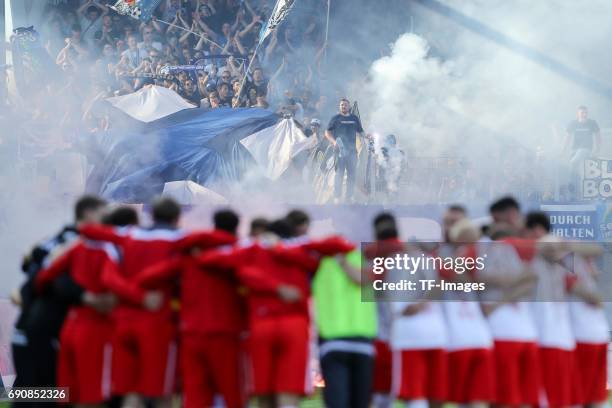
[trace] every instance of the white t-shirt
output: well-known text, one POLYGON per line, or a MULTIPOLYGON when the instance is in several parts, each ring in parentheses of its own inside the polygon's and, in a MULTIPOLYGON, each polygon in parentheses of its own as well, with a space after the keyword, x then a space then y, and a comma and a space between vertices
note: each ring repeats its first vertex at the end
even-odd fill
POLYGON ((99 17, 93 22, 83 15, 80 19, 79 23, 81 27, 82 32, 81 36, 91 45, 95 39, 95 37, 97 32, 101 31, 102 27, 102 19, 103 18, 99 17))
MULTIPOLYGON (((497 340, 533 342, 537 341, 537 333, 531 310, 528 302, 517 302, 511 304, 507 304, 497 307, 487 318, 493 339, 497 340)), ((512 246, 502 242, 497 241, 490 243, 482 243, 478 248, 478 256, 487 256, 484 270, 478 273, 485 275, 511 274, 517 275, 523 272, 523 263, 512 246)), ((502 298, 501 290, 488 287, 483 294, 483 300, 495 302, 502 298)))
MULTIPOLYGON (((390 338, 391 348, 395 350, 434 349, 446 348, 448 343, 447 338, 447 333, 442 304, 442 302, 428 302, 423 310, 416 314, 411 316, 403 316, 402 313, 408 305, 415 303, 414 301, 395 301, 390 303, 393 316, 391 327, 391 334, 390 338)), ((429 270, 422 268, 416 272, 421 278, 432 279, 437 278, 438 272, 430 268, 429 270)), ((387 270, 388 275, 397 272, 393 270, 387 270)))
MULTIPOLYGON (((594 307, 575 297, 570 300, 570 316, 572 328, 576 342, 592 344, 606 344, 610 341, 609 324, 603 307, 594 307)), ((592 266, 584 259, 577 256, 573 258, 573 268, 581 285, 585 285, 587 289, 596 290, 597 283, 592 274, 592 266)))
POLYGON ((392 308, 394 314, 394 318, 391 329, 391 348, 395 350, 413 349, 435 349, 446 348, 448 343, 447 338, 447 334, 441 302, 429 302, 423 310, 412 316, 402 316, 401 313, 412 302, 391 302, 392 308))
MULTIPOLYGON (((163 49, 162 44, 159 42, 154 41, 151 43, 151 47, 159 51, 160 53, 163 49)), ((139 42, 137 45, 138 48, 148 52, 148 50, 145 46, 145 43, 143 42, 139 42)))
POLYGON ((538 278, 536 301, 532 303, 533 310, 538 332, 538 344, 543 347, 567 350, 573 350, 575 346, 574 338, 571 327, 569 306, 566 300, 566 283, 567 273, 565 269, 557 264, 552 264, 540 257, 537 257, 530 263, 538 278))
MULTIPOLYGON (((492 348, 493 341, 487 321, 482 311, 476 292, 462 293, 450 292, 444 294, 443 308, 446 321, 448 336, 448 351, 472 349, 492 348)), ((455 256, 455 250, 452 246, 444 245, 439 249, 439 256, 444 258, 455 256)))
POLYGON ((389 343, 390 338, 392 323, 392 313, 391 309, 390 302, 383 301, 379 301, 377 304, 377 334, 376 338, 381 341, 389 343))
POLYGON ((133 68, 137 68, 140 64, 144 58, 148 57, 148 53, 146 50, 137 48, 136 50, 132 50, 128 49, 124 50, 121 55, 127 57, 129 65, 133 68))
POLYGON ((482 312, 479 302, 475 301, 444 301, 443 306, 446 320, 448 335, 448 350, 452 351, 459 350, 488 348, 492 347, 493 339, 485 317, 482 312))

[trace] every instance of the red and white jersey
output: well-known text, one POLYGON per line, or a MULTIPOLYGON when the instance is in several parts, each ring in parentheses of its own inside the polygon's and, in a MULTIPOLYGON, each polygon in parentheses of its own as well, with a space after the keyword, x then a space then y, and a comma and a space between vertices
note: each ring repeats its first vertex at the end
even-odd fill
POLYGON ((473 349, 491 348, 493 344, 493 338, 486 319, 482 311, 478 301, 444 301, 443 306, 445 315, 448 334, 448 342, 447 349, 450 351, 473 349))
POLYGON ((376 303, 377 309, 377 334, 376 338, 381 341, 387 343, 390 341, 391 330, 393 317, 392 318, 392 313, 390 303, 384 301, 380 301, 376 303))
POLYGON ((559 264, 550 263, 539 256, 532 261, 531 265, 538 277, 536 300, 532 305, 538 331, 538 344, 542 347, 572 351, 575 347, 574 335, 571 328, 569 304, 566 302, 567 270, 559 264))
MULTIPOLYGON (((537 339, 537 332, 531 310, 527 302, 518 302, 499 306, 487 317, 493 340, 535 342, 537 339)), ((478 246, 478 256, 486 256, 485 267, 479 273, 485 275, 513 274, 517 275, 523 272, 524 266, 515 249, 511 245, 498 241, 490 243, 483 243, 478 246)), ((503 298, 502 291, 488 286, 482 295, 483 301, 496 302, 503 298)))
POLYGON ((411 316, 403 316, 402 313, 405 308, 413 302, 393 302, 391 306, 394 313, 394 317, 391 329, 390 343, 392 349, 397 350, 422 349, 445 349, 448 343, 446 326, 441 302, 430 302, 426 304, 425 308, 416 314, 411 316))
MULTIPOLYGON (((592 344, 605 344, 610 341, 610 337, 609 333, 610 327, 603 307, 597 307, 590 305, 573 296, 570 303, 570 315, 572 328, 576 342, 592 344)), ((589 261, 581 257, 575 256, 573 259, 573 269, 580 284, 591 290, 595 291, 597 287, 597 282, 594 276, 597 272, 594 265, 589 261)))
MULTIPOLYGON (((422 310, 415 314, 410 316, 405 316, 402 314, 407 306, 416 303, 413 301, 395 301, 390 303, 393 316, 390 340, 391 348, 395 350, 435 349, 446 348, 447 344, 447 332, 443 309, 442 302, 428 302, 422 310)), ((438 277, 438 272, 433 269, 426 269, 422 268, 415 273, 426 279, 434 279, 438 277)), ((402 271, 389 270, 387 273, 391 276, 395 273, 406 273, 402 271)))
MULTIPOLYGON (((443 308, 446 321, 448 336, 448 342, 447 349, 450 351, 473 349, 483 349, 491 348, 493 344, 493 339, 486 319, 482 311, 476 292, 461 293, 457 292, 450 292, 444 294, 443 308)), ((454 248, 449 245, 444 245, 439 249, 438 256, 445 257, 451 257, 459 254, 456 251, 463 253, 468 256, 475 256, 474 247, 454 248)), ((440 272, 446 280, 453 280, 459 277, 467 277, 462 274, 458 274, 454 271, 444 269, 440 272)), ((472 277, 474 274, 470 271, 465 274, 472 277)))

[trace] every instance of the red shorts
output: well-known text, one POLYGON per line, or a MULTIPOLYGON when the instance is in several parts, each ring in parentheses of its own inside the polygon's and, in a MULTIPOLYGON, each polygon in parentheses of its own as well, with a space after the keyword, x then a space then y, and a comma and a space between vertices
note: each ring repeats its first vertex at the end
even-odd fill
POLYGON ((565 350, 553 348, 541 347, 539 351, 542 376, 542 385, 546 396, 547 404, 550 408, 568 406, 572 405, 575 399, 574 386, 574 351, 565 350))
POLYGON ((137 393, 150 398, 159 398, 171 396, 174 391, 177 372, 177 358, 176 329, 174 323, 166 316, 151 315, 145 311, 135 316, 117 320, 113 337, 113 383, 112 390, 114 395, 124 395, 130 393, 137 393))
POLYGON ((608 346, 606 343, 602 344, 597 344, 577 343, 575 353, 576 380, 580 386, 580 397, 576 404, 584 405, 594 403, 599 403, 608 399, 607 386, 607 354, 608 346))
POLYGON ((378 340, 374 340, 375 352, 373 382, 373 393, 388 394, 392 391, 391 390, 392 354, 388 343, 378 340))
POLYGON ((101 318, 95 319, 76 316, 71 313, 64 323, 60 336, 60 349, 58 359, 58 386, 70 388, 70 402, 80 404, 97 404, 103 402, 111 397, 111 369, 112 349, 111 344, 112 322, 108 319, 101 318))
POLYGON ((496 390, 495 402, 499 404, 510 405, 537 405, 539 401, 540 377, 540 369, 537 345, 533 342, 509 341, 495 341, 494 352, 496 379, 495 392, 496 390))
POLYGON ((188 408, 200 408, 213 406, 215 394, 219 394, 223 397, 226 408, 241 408, 245 406, 246 398, 244 376, 244 362, 241 344, 238 334, 185 334, 181 341, 181 355, 184 392, 183 407, 188 408))
POLYGON ((263 395, 281 393, 304 395, 312 391, 309 358, 310 353, 309 322, 306 316, 294 315, 296 316, 279 316, 262 318, 251 323, 251 328, 249 346, 251 365, 252 395, 263 395))
POLYGON ((449 352, 448 356, 449 372, 449 401, 457 403, 465 404, 473 402, 488 402, 493 401, 495 394, 495 373, 492 349, 468 349, 449 352))
POLYGON ((392 389, 395 396, 400 399, 405 400, 410 400, 425 399, 437 401, 446 401, 448 393, 448 386, 447 382, 448 374, 448 368, 447 353, 441 349, 427 349, 425 350, 398 350, 393 353, 393 379, 392 389))

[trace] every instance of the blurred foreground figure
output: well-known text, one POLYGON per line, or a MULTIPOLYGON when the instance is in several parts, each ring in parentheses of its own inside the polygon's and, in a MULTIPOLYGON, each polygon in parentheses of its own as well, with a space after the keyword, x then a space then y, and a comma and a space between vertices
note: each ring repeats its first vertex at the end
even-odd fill
POLYGON ((152 400, 156 407, 169 407, 175 388, 178 352, 176 319, 172 303, 177 289, 175 281, 164 281, 157 292, 146 292, 138 286, 138 280, 147 267, 166 260, 199 241, 212 242, 216 245, 234 242, 232 238, 215 238, 206 233, 189 235, 177 227, 182 209, 174 200, 162 197, 154 202, 152 208, 154 224, 149 228, 134 227, 126 229, 115 229, 92 225, 84 226, 78 229, 86 238, 111 242, 120 248, 122 255, 119 265, 113 265, 104 271, 104 282, 120 300, 114 315, 112 390, 113 395, 123 397, 123 407, 129 408, 142 407, 144 398, 152 400))
MULTIPOLYGON (((373 373, 373 383, 372 388, 373 396, 372 403, 377 408, 390 408, 393 404, 393 399, 391 386, 392 382, 392 354, 390 346, 392 315, 389 300, 380 297, 384 295, 377 294, 377 329, 376 338, 374 342, 375 350, 373 373)), ((369 265, 375 257, 392 256, 405 250, 404 245, 400 242, 399 234, 394 216, 389 213, 381 213, 374 218, 373 225, 375 242, 367 247, 364 254, 369 265)), ((388 278, 385 271, 384 279, 388 278)))
MULTIPOLYGON (((486 319, 482 311, 478 296, 475 292, 463 293, 450 292, 443 295, 443 303, 448 331, 449 396, 448 401, 472 408, 486 407, 494 400, 495 373, 493 355, 493 339, 486 319)), ((467 212, 463 207, 455 205, 448 208, 443 219, 444 237, 446 242, 439 249, 437 255, 443 257, 462 257, 477 258, 478 242, 481 233, 467 218, 467 212)), ((478 280, 477 269, 471 268, 467 273, 450 268, 441 268, 440 273, 446 281, 473 283, 478 280)))
POLYGON ((356 250, 344 255, 323 258, 313 281, 313 294, 317 327, 319 335, 319 355, 322 374, 326 384, 323 393, 326 406, 330 408, 366 408, 370 406, 375 348, 373 342, 377 330, 376 307, 375 302, 361 302, 361 272, 362 256, 360 251, 356 250))
MULTIPOLYGON (((216 393, 222 397, 226 408, 243 408, 246 401, 243 340, 246 328, 245 314, 243 298, 240 294, 237 280, 231 269, 212 262, 206 266, 200 265, 201 256, 193 256, 200 252, 178 254, 164 261, 159 262, 144 270, 138 278, 139 285, 146 288, 157 289, 168 281, 180 281, 180 342, 181 371, 183 382, 183 407, 189 408, 212 407, 216 393)), ((215 212, 214 219, 215 230, 211 232, 220 237, 225 237, 228 243, 235 242, 239 218, 231 209, 215 212)), ((227 245, 216 247, 209 247, 206 252, 226 252, 231 250, 234 246, 227 245)))
MULTIPOLYGON (((68 275, 63 275, 54 282, 52 291, 41 296, 36 296, 34 281, 43 267, 61 254, 77 237, 77 228, 84 223, 98 222, 106 203, 95 196, 84 196, 77 201, 74 212, 75 220, 74 224, 64 227, 55 237, 36 246, 24 259, 22 269, 26 275, 26 282, 21 288, 14 300, 21 306, 21 313, 17 321, 12 341, 12 353, 17 376, 14 383, 14 387, 47 387, 56 386, 56 368, 59 333, 68 309, 72 305, 80 305, 84 299, 85 290, 68 275)), ((37 405, 24 403, 15 406, 33 406, 37 405)))
MULTIPOLYGON (((112 349, 111 343, 113 328, 111 313, 116 303, 116 298, 103 282, 103 271, 116 263, 120 254, 117 249, 111 244, 98 241, 78 239, 65 253, 58 257, 36 277, 35 284, 37 291, 43 293, 53 291, 52 284, 65 273, 84 289, 83 303, 72 305, 61 330, 58 369, 58 386, 70 388, 70 402, 79 407, 97 407, 111 399, 111 371, 112 349)), ((110 225, 121 226, 138 224, 138 216, 134 209, 127 207, 117 209, 103 218, 103 222, 110 225)))

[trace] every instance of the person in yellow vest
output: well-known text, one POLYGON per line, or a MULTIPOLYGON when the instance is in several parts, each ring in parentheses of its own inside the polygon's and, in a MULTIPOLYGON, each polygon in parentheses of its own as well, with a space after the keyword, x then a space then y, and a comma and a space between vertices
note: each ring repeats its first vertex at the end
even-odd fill
POLYGON ((362 258, 361 252, 356 250, 345 255, 333 257, 327 257, 322 260, 313 282, 313 294, 317 327, 319 336, 319 349, 321 370, 325 383, 323 394, 327 408, 367 408, 370 404, 373 377, 374 341, 377 329, 376 302, 362 302, 361 270, 362 258))

